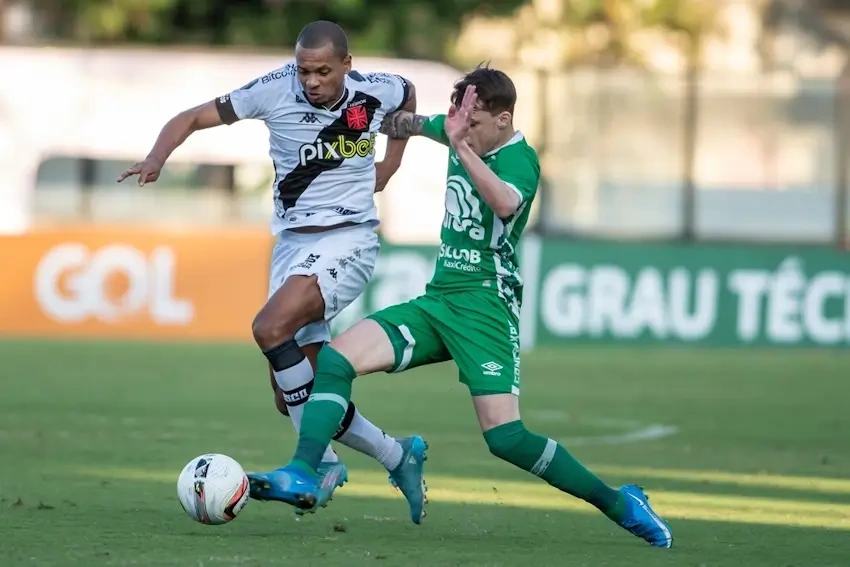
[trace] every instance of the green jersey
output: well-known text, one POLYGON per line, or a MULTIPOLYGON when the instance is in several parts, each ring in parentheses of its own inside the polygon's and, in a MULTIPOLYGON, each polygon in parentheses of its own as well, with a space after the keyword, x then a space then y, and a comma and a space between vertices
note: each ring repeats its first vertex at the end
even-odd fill
MULTIPOLYGON (((489 289, 498 294, 518 317, 522 285, 517 254, 518 240, 528 221, 531 203, 537 191, 540 177, 540 167, 536 152, 526 141, 522 133, 518 131, 506 144, 481 157, 487 166, 519 196, 520 202, 517 212, 506 218, 499 218, 481 197, 452 148, 449 154, 444 218, 441 233, 441 245, 434 275, 425 291, 429 294, 478 289, 489 289)), ((449 146, 449 141, 444 129, 445 115, 436 115, 423 122, 422 134, 449 146)))

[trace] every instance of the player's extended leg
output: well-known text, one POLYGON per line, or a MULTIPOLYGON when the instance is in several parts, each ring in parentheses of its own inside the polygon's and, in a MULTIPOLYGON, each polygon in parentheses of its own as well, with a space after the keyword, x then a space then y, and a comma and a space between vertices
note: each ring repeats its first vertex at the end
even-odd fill
POLYGON ((647 498, 639 487, 631 485, 616 489, 609 486, 586 468, 561 445, 551 438, 528 430, 521 419, 518 400, 520 388, 520 350, 518 320, 497 296, 480 293, 468 293, 442 299, 453 313, 473 313, 465 319, 440 321, 440 331, 459 368, 461 381, 469 387, 475 409, 487 446, 493 455, 541 478, 557 489, 590 503, 621 526, 655 546, 668 547, 672 546, 672 535, 669 526, 650 508, 647 498))
MULTIPOLYGON (((291 463, 284 468, 286 475, 281 481, 297 507, 310 510, 327 503, 331 496, 335 479, 327 476, 320 481, 317 471, 321 458, 321 448, 327 443, 345 412, 352 390, 352 382, 356 376, 394 369, 401 370, 411 364, 411 354, 402 354, 405 349, 397 345, 378 322, 366 319, 340 335, 320 352, 315 387, 309 401, 306 405, 297 449, 291 463)), ((419 524, 424 516, 426 503, 423 467, 427 445, 420 437, 413 437, 407 444, 404 457, 398 468, 390 472, 394 484, 402 491, 409 503, 412 522, 419 524)), ((429 341, 420 341, 427 346, 429 341)), ((425 354, 422 359, 430 358, 425 354)))
POLYGON ((609 486, 587 469, 561 445, 552 439, 528 430, 520 418, 517 396, 512 394, 488 394, 480 392, 473 396, 473 401, 488 448, 493 455, 541 478, 559 490, 586 501, 600 510, 608 517, 633 534, 658 547, 670 548, 674 539, 669 525, 649 507, 648 498, 639 486, 629 485, 616 489, 609 486))

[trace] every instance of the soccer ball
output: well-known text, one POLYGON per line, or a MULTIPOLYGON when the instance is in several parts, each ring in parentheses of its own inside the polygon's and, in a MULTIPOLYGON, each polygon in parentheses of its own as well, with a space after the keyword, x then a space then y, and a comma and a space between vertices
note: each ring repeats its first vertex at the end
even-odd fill
POLYGON ((177 494, 184 511, 193 519, 203 524, 212 525, 224 524, 233 520, 246 505, 249 497, 249 480, 240 464, 226 455, 210 453, 192 459, 181 471, 177 484, 177 494))

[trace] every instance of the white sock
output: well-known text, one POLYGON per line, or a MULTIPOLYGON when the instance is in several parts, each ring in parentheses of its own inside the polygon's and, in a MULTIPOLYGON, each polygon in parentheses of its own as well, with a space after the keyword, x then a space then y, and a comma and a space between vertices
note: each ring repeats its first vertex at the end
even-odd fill
MULTIPOLYGON (((284 396, 292 423, 297 433, 300 433, 300 427, 305 404, 309 396, 308 385, 313 381, 313 370, 309 361, 305 357, 302 361, 291 367, 281 371, 274 371, 275 379, 284 396)), ((322 459, 323 462, 338 462, 339 458, 329 444, 322 459)))
POLYGON ((395 470, 401 462, 403 455, 402 447, 395 438, 386 434, 380 429, 369 421, 355 408, 353 419, 344 432, 337 440, 349 447, 372 457, 382 464, 389 471, 395 470))

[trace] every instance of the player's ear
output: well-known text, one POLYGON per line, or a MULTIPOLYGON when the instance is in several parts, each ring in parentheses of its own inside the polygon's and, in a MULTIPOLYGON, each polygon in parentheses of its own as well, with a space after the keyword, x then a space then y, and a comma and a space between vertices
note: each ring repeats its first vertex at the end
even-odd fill
POLYGON ((352 58, 351 54, 347 54, 343 59, 343 65, 345 73, 347 74, 351 71, 352 67, 352 58))
POLYGON ((500 129, 504 129, 510 126, 512 120, 512 116, 510 112, 505 111, 498 114, 497 117, 497 125, 500 129))

